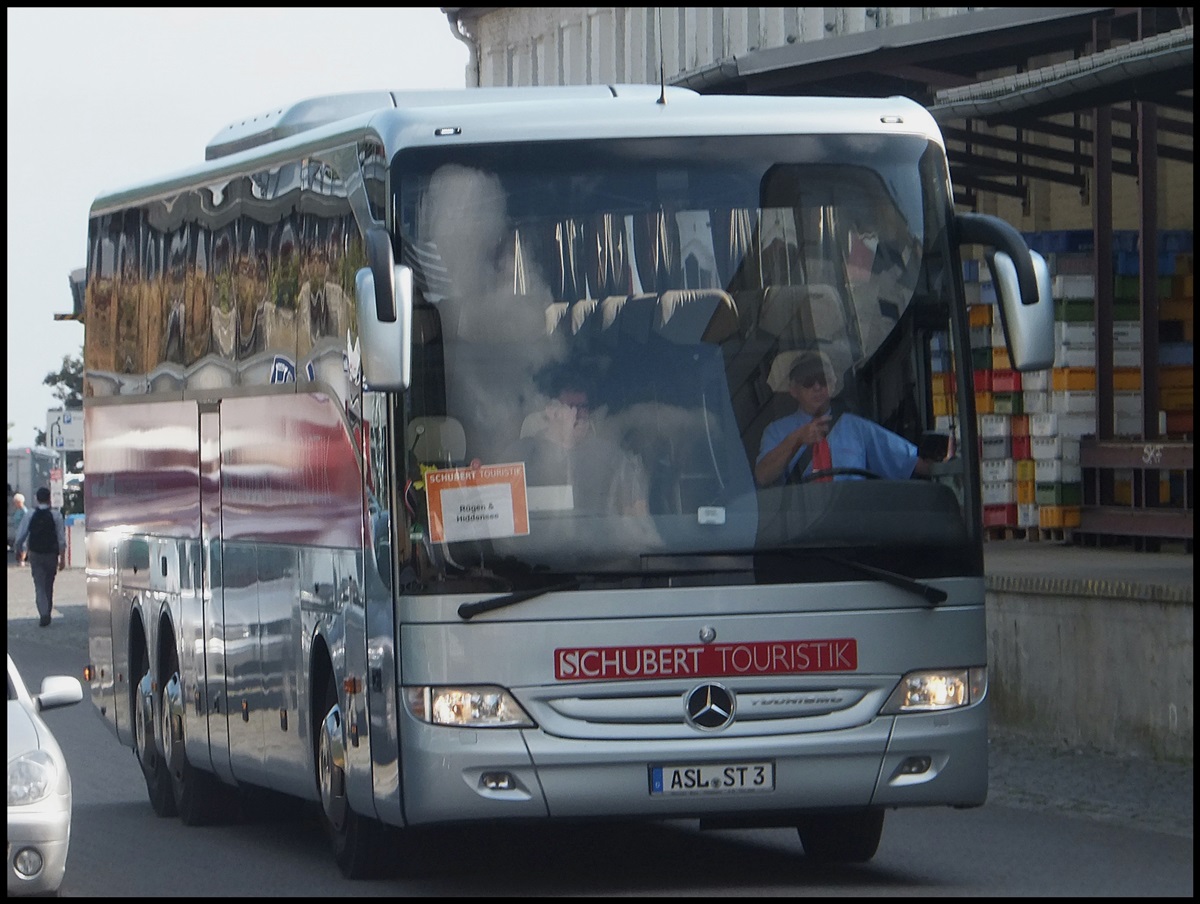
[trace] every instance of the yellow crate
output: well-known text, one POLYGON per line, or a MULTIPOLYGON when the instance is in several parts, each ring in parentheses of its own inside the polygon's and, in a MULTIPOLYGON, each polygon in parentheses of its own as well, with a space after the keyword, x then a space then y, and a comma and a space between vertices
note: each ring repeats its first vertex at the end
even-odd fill
MULTIPOLYGON (((1036 500, 1035 495, 1035 484, 1034 480, 1018 480, 1016 483, 1016 501, 1020 505, 1034 504, 1036 500)), ((1031 460, 1029 463, 1034 464, 1031 460)))
POLYGON ((1172 388, 1160 389, 1160 406, 1162 410, 1170 412, 1175 411, 1192 411, 1194 407, 1192 387, 1180 388, 1172 388))
POLYGON ((970 327, 989 326, 993 323, 993 306, 981 304, 969 306, 969 323, 970 327))
POLYGON ((1032 483, 1035 479, 1036 473, 1036 462, 1031 459, 1020 459, 1015 461, 1015 471, 1017 482, 1028 482, 1032 483))
POLYGON ((1184 365, 1176 366, 1160 366, 1158 371, 1160 388, 1167 389, 1185 388, 1190 390, 1193 386, 1193 367, 1184 365))
POLYGON ((943 416, 948 416, 951 412, 951 398, 946 395, 937 394, 931 397, 934 417, 943 416))
POLYGON ((940 372, 931 374, 931 389, 934 396, 947 396, 953 394, 953 375, 949 372, 940 372))
MULTIPOLYGON (((1159 314, 1159 320, 1173 320, 1189 322, 1194 319, 1194 299, 1189 291, 1186 295, 1160 301, 1159 314)), ((1190 283, 1191 277, 1187 277, 1190 283)))
MULTIPOLYGON (((1128 479, 1116 479, 1114 483, 1114 503, 1121 505, 1133 505, 1133 481, 1128 479)), ((1170 480, 1162 479, 1159 485, 1159 503, 1166 504, 1170 502, 1170 480)))
POLYGON ((975 393, 976 414, 991 414, 994 410, 994 397, 992 393, 987 392, 975 393))
POLYGON ((1123 368, 1114 368, 1113 373, 1113 386, 1114 390, 1123 390, 1125 391, 1141 389, 1141 375, 1140 368, 1123 368))
POLYGON ((1052 387, 1054 391, 1085 390, 1095 391, 1097 386, 1095 368, 1053 368, 1052 373, 1052 387))
POLYGON ((1075 527, 1080 525, 1080 507, 1074 506, 1043 505, 1039 507, 1038 513, 1039 517, 1039 528, 1056 528, 1075 527))
POLYGON ((992 350, 992 368, 996 370, 1012 370, 1010 355, 1006 347, 994 347, 992 350))

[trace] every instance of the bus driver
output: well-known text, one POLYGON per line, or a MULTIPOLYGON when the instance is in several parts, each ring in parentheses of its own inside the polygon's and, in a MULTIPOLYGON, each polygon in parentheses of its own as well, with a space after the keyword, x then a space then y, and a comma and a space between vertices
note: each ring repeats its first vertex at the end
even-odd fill
MULTIPOLYGON (((914 475, 928 476, 931 462, 918 456, 918 448, 906 439, 870 421, 850 413, 833 418, 830 411, 831 401, 839 389, 829 358, 822 351, 806 350, 797 356, 788 373, 787 391, 797 403, 797 411, 770 423, 764 431, 755 468, 756 483, 762 487, 784 483, 791 472, 800 464, 804 475, 841 468, 865 469, 886 479, 904 479, 914 475)), ((954 453, 951 444, 946 457, 954 453)))

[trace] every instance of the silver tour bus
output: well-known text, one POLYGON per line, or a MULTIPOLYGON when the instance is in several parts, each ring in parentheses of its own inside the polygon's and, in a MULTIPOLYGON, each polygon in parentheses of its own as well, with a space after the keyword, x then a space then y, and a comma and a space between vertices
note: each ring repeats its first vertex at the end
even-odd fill
POLYGON ((987 681, 979 453, 961 248, 976 247, 987 264, 1014 367, 1040 369, 1052 363, 1052 312, 1045 266, 1013 228, 990 216, 955 213, 943 139, 928 112, 906 99, 719 97, 649 85, 352 94, 312 99, 228 126, 193 169, 98 197, 90 211, 85 309, 86 532, 91 698, 105 722, 136 755, 154 812, 196 824, 223 818, 246 789, 265 788, 315 802, 345 875, 371 876, 398 862, 397 832, 448 823, 600 818, 695 819, 703 826, 796 826, 807 858, 862 862, 875 854, 888 808, 982 805, 987 793, 987 681))

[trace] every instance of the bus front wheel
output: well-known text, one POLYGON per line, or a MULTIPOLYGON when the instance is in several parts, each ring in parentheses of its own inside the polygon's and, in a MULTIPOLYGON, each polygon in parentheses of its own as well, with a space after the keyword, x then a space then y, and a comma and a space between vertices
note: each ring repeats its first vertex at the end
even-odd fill
POLYGON ((861 811, 823 814, 802 817, 798 823, 797 828, 806 857, 813 861, 823 863, 861 863, 869 861, 876 853, 881 837, 885 813, 881 808, 861 811))
POLYGON ((331 678, 326 687, 320 712, 326 713, 317 730, 316 745, 316 777, 319 795, 322 823, 332 846, 335 859, 344 876, 351 879, 377 878, 385 873, 387 831, 383 824, 374 819, 355 813, 348 800, 346 786, 345 736, 342 713, 337 699, 336 688, 331 678))

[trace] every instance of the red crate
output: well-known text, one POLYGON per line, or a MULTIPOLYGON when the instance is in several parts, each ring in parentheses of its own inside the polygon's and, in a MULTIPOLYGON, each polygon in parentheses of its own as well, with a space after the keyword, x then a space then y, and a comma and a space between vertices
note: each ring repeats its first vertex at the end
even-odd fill
POLYGON ((1030 460, 1032 456, 1031 436, 1017 436, 1013 435, 1011 450, 1013 460, 1030 460))
POLYGON ((1015 527, 1017 523, 1017 507, 1015 503, 1000 505, 983 505, 983 527, 1015 527))
POLYGON ((1022 390, 1021 374, 1017 371, 1011 370, 993 370, 991 379, 992 392, 1018 392, 1022 390))
MULTIPOLYGON (((991 389, 991 371, 972 371, 972 380, 976 393, 990 393, 991 389)), ((954 391, 958 391, 959 383, 953 372, 950 376, 950 390, 954 391)))
POLYGON ((1176 410, 1166 412, 1166 432, 1169 434, 1191 434, 1194 430, 1194 426, 1193 411, 1176 410))

